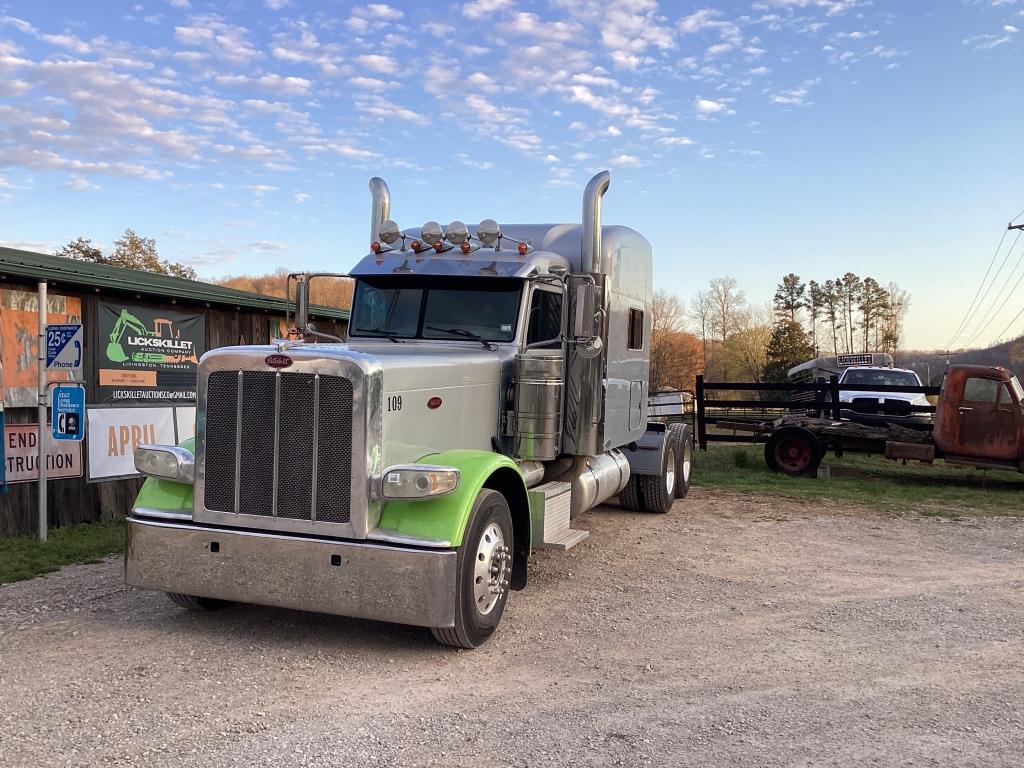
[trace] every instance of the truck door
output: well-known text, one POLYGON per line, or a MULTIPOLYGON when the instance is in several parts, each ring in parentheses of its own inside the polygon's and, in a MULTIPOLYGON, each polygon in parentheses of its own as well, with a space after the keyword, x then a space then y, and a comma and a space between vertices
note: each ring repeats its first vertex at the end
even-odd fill
POLYGON ((955 443, 955 453, 966 456, 996 460, 1013 461, 1017 459, 1019 422, 1021 417, 1019 405, 1014 400, 1006 383, 996 379, 977 377, 968 377, 965 382, 963 399, 957 409, 957 439, 955 443))

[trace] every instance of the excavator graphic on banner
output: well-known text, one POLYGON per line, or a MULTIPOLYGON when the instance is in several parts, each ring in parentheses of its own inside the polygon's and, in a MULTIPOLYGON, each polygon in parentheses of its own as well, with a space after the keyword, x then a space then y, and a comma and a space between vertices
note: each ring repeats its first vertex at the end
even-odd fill
POLYGON ((127 331, 132 330, 139 336, 172 341, 180 338, 180 331, 174 334, 172 320, 159 318, 153 320, 154 328, 151 332, 140 320, 123 308, 111 331, 106 351, 107 357, 113 362, 121 363, 130 359, 133 362, 153 364, 162 364, 199 363, 193 350, 189 355, 150 351, 137 351, 128 356, 121 345, 122 338, 127 331))

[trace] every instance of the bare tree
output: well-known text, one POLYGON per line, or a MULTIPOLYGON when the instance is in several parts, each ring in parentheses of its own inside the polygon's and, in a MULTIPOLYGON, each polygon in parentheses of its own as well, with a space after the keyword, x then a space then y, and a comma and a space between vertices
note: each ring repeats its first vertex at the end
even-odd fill
POLYGON ((888 305, 885 311, 884 326, 882 341, 884 351, 895 354, 902 339, 904 321, 911 302, 910 293, 900 288, 895 282, 890 282, 887 287, 888 299, 888 305))
POLYGON ((708 343, 711 331, 713 309, 710 292, 698 291, 696 295, 691 298, 689 312, 697 331, 702 347, 703 371, 706 375, 708 368, 708 343))
POLYGON ((814 356, 818 354, 817 330, 818 321, 822 314, 823 304, 823 289, 821 285, 812 279, 808 284, 808 290, 807 305, 809 321, 809 329, 811 344, 814 356))
POLYGON ((652 335, 661 332, 670 332, 683 330, 685 324, 686 310, 684 302, 676 295, 668 292, 659 290, 654 292, 652 307, 652 335))
MULTIPOLYGON (((711 325, 712 333, 723 347, 733 330, 739 314, 745 308, 746 302, 745 297, 734 278, 727 276, 713 279, 709 283, 709 289, 712 308, 711 325)), ((721 373, 723 378, 727 378, 728 372, 726 362, 724 358, 721 373)))
POLYGON ((742 380, 758 383, 763 382, 768 360, 767 354, 772 335, 772 309, 767 306, 755 306, 737 311, 733 319, 732 329, 723 349, 723 356, 726 360, 730 369, 742 380))

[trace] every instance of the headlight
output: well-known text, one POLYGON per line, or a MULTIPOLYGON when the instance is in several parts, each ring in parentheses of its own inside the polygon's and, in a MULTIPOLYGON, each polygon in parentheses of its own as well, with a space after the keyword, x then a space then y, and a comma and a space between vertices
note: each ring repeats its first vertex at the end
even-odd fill
POLYGON ((381 477, 380 486, 380 494, 383 498, 396 499, 411 499, 435 497, 450 494, 458 488, 460 480, 460 472, 457 468, 431 465, 401 465, 388 468, 381 477))
POLYGON ((184 448, 172 446, 148 445, 141 445, 134 450, 134 461, 136 469, 142 474, 161 479, 166 479, 189 484, 194 483, 194 458, 192 453, 184 448))

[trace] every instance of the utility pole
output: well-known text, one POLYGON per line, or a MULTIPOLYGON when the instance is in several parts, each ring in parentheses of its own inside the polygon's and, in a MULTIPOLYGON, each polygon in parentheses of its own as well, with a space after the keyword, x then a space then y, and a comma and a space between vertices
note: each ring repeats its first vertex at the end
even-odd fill
POLYGON ((951 357, 960 353, 949 351, 948 350, 944 352, 937 352, 936 355, 945 358, 947 369, 949 365, 951 357))

